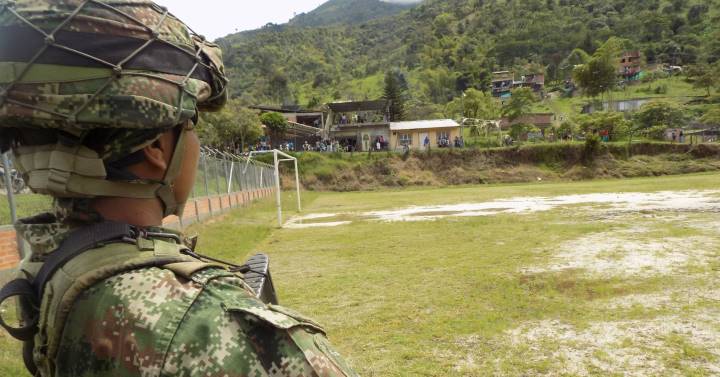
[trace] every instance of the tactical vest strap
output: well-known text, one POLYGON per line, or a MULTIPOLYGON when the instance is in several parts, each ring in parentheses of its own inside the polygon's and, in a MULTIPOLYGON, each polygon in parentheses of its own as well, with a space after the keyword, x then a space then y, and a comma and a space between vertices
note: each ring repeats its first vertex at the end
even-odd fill
MULTIPOLYGON (((37 309, 43 296, 45 284, 51 279, 54 273, 69 261, 91 248, 103 243, 122 241, 123 237, 133 237, 134 232, 131 226, 119 223, 105 222, 78 230, 72 233, 64 240, 59 248, 49 256, 38 273, 32 281, 24 278, 17 279, 12 281, 0 289, 0 304, 6 300, 13 297, 26 300, 30 307, 37 309)), ((38 330, 39 316, 37 312, 22 318, 22 327, 13 327, 8 325, 0 315, 0 325, 14 338, 21 341, 30 341, 38 330)))
POLYGON ((140 238, 141 242, 131 245, 117 243, 95 248, 80 254, 67 263, 62 269, 62 273, 58 273, 48 282, 41 306, 38 334, 35 338, 36 344, 45 346, 36 348, 36 360, 44 360, 48 365, 39 365, 42 370, 54 371, 54 362, 60 345, 65 324, 78 297, 89 288, 102 281, 111 277, 135 270, 155 267, 165 269, 168 265, 188 263, 195 263, 194 270, 198 270, 216 265, 201 262, 182 253, 186 246, 159 238, 140 238))
MULTIPOLYGON (((38 306, 33 285, 26 279, 17 279, 12 281, 0 289, 0 305, 6 300, 13 297, 29 299, 33 305, 38 306)), ((26 341, 31 340, 37 331, 39 317, 36 315, 31 318, 24 318, 22 326, 17 328, 8 325, 0 314, 0 325, 14 338, 21 341, 26 341)))
POLYGON ((55 272, 68 262, 79 255, 90 249, 109 242, 122 242, 124 238, 134 240, 137 233, 130 225, 121 223, 111 222, 104 222, 91 226, 82 228, 70 234, 56 251, 50 254, 33 281, 36 297, 42 298, 45 285, 55 272))
POLYGON ((13 280, 0 290, 0 303, 12 297, 21 299, 22 327, 15 328, 10 326, 0 317, 0 326, 16 339, 24 342, 24 358, 27 368, 34 376, 39 369, 42 375, 54 375, 54 362, 68 315, 78 296, 90 287, 107 278, 133 270, 154 267, 165 268, 188 275, 205 268, 222 266, 218 264, 203 262, 192 256, 184 245, 163 238, 144 238, 147 234, 127 224, 112 222, 105 222, 81 228, 69 234, 57 250, 49 255, 36 275, 13 280), (123 242, 132 244, 119 244, 123 242))

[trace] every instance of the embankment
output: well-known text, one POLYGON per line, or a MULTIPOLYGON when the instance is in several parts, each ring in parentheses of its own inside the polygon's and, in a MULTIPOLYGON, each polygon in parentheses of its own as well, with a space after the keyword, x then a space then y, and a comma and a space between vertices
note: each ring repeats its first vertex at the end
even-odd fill
MULTIPOLYGON (((305 189, 323 191, 355 191, 412 186, 442 186, 468 184, 519 183, 543 180, 563 180, 567 181, 604 178, 626 178, 694 173, 720 170, 720 145, 687 145, 660 143, 643 143, 633 144, 629 151, 625 144, 603 144, 591 151, 582 143, 568 144, 542 144, 484 150, 473 149, 463 150, 436 150, 403 154, 381 152, 372 154, 309 153, 299 154, 302 184, 305 189)), ((289 175, 284 180, 289 186, 291 182, 289 175)))

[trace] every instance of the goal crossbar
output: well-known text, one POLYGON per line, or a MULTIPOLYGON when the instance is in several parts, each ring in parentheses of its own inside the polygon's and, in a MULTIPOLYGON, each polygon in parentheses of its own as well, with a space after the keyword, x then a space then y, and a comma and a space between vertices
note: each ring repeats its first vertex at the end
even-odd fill
POLYGON ((275 179, 276 199, 278 223, 279 227, 283 227, 282 211, 281 188, 280 181, 279 164, 283 162, 292 162, 294 165, 296 189, 297 205, 298 212, 302 212, 298 163, 297 158, 276 149, 263 151, 251 151, 247 157, 245 167, 242 174, 245 174, 251 161, 255 155, 266 154, 273 153, 273 164, 275 179))

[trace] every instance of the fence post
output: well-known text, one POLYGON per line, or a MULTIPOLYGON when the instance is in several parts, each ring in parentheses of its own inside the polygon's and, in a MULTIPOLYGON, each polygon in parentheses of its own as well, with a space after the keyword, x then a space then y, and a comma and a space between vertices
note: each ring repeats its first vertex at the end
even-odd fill
MULTIPOLYGON (((11 220, 13 224, 17 221, 17 210, 12 182, 11 171, 10 159, 8 157, 8 153, 4 153, 2 156, 2 161, 4 168, 4 181, 6 189, 6 194, 8 202, 10 209, 11 220)), ((21 259, 25 258, 24 247, 24 242, 18 234, 16 236, 16 242, 19 254, 21 259)))
POLYGON ((276 197, 277 207, 278 219, 279 227, 282 227, 282 222, 281 199, 280 184, 279 173, 279 169, 278 154, 276 150, 273 154, 274 156, 274 167, 275 181, 276 197))
POLYGON ((296 191, 298 208, 298 212, 302 212, 302 208, 300 194, 300 182, 299 178, 298 163, 296 158, 294 161, 295 174, 296 182, 296 191))
POLYGON ((208 207, 211 217, 213 213, 212 202, 210 198, 209 186, 208 177, 207 161, 207 157, 205 152, 203 152, 202 155, 202 161, 204 176, 204 183, 205 187, 206 199, 208 202, 208 207))
POLYGON ((222 212, 223 208, 222 199, 221 194, 222 192, 218 175, 217 173, 219 160, 215 157, 213 167, 214 165, 214 178, 216 189, 216 195, 219 199, 220 212, 222 212))
POLYGON ((257 167, 255 168, 254 181, 254 187, 255 185, 254 192, 254 196, 257 200, 257 197, 258 193, 261 188, 262 167, 257 167))
POLYGON ((240 187, 241 195, 243 202, 243 206, 246 206, 247 202, 247 190, 248 192, 247 186, 248 188, 247 179, 247 171, 243 166, 242 173, 241 175, 240 172, 240 168, 238 171, 238 176, 240 183, 240 187))
POLYGON ((198 206, 198 199, 196 189, 196 185, 193 185, 192 196, 193 203, 195 211, 196 218, 196 222, 200 223, 200 216, 198 206))

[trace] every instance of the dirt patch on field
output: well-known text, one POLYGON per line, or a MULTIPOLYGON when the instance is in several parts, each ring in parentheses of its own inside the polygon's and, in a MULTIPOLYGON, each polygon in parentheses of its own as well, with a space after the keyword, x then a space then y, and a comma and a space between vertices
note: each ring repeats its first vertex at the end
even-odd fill
POLYGON ((522 348, 527 358, 550 361, 555 371, 562 370, 565 374, 582 376, 614 374, 628 376, 653 376, 674 374, 678 371, 669 369, 674 366, 680 369, 685 366, 711 374, 720 373, 720 367, 716 362, 720 356, 720 332, 717 325, 717 316, 720 311, 695 313, 687 316, 664 316, 652 319, 606 322, 595 322, 586 327, 580 327, 554 320, 538 321, 524 324, 506 333, 511 347, 515 349, 522 348))
POLYGON ((660 239, 652 239, 640 229, 633 228, 629 230, 597 233, 562 243, 552 257, 548 266, 526 268, 523 273, 558 272, 568 270, 581 270, 596 278, 625 277, 631 276, 642 277, 679 273, 690 263, 705 263, 710 255, 709 250, 716 250, 718 246, 718 239, 703 236, 683 237, 664 237, 660 239))
POLYGON ((576 206, 581 211, 584 205, 589 210, 598 210, 592 206, 602 205, 605 212, 679 211, 720 211, 720 191, 664 191, 652 193, 605 193, 561 196, 553 197, 523 197, 504 199, 486 202, 430 206, 415 206, 401 209, 356 213, 314 214, 292 218, 285 224, 285 228, 296 228, 327 227, 345 225, 358 221, 428 221, 451 217, 466 217, 489 216, 501 214, 520 214, 547 211, 564 207, 576 206))

